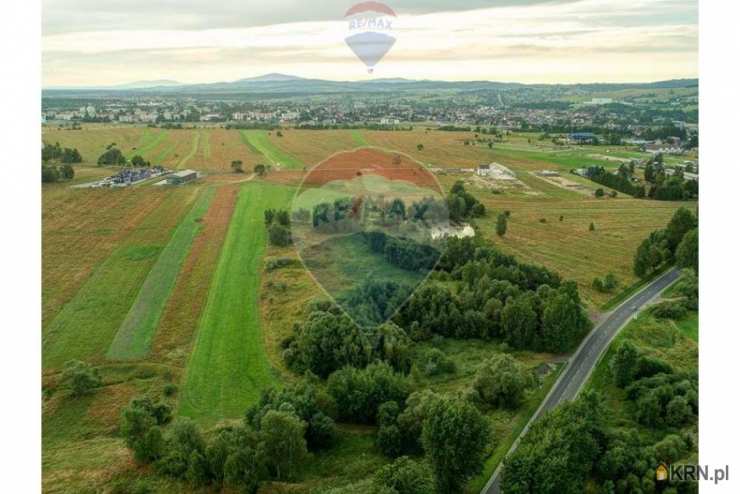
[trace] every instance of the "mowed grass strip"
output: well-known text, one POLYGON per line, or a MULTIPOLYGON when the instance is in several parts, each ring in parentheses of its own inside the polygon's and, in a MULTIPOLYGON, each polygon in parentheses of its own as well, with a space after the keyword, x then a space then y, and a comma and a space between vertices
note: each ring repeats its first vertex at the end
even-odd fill
POLYGON ((202 227, 193 241, 189 253, 182 266, 157 328, 148 360, 155 360, 164 362, 171 366, 184 369, 188 359, 201 314, 207 300, 210 283, 215 272, 236 202, 238 186, 228 185, 216 188, 215 196, 201 222, 202 227))
POLYGON ((159 207, 146 217, 105 261, 101 263, 77 293, 62 309, 52 321, 44 334, 42 363, 45 369, 59 369, 67 360, 76 359, 96 362, 102 361, 116 333, 132 304, 143 282, 162 249, 167 243, 174 229, 190 206, 197 192, 195 188, 172 189, 159 207))
POLYGON ((280 168, 297 169, 303 169, 305 164, 293 155, 279 148, 271 141, 267 131, 261 130, 242 130, 242 135, 248 146, 256 150, 260 153, 272 164, 280 168))
POLYGON ((143 284, 134 303, 120 327, 106 355, 108 359, 118 360, 139 359, 148 355, 160 318, 177 278, 178 273, 194 239, 201 227, 200 220, 207 211, 216 190, 212 187, 203 190, 188 214, 176 229, 167 245, 162 251, 143 284))
POLYGON ((198 150, 201 136, 200 132, 193 132, 192 136, 191 147, 189 152, 183 159, 178 162, 177 167, 179 169, 183 169, 186 165, 196 154, 198 150))
POLYGON ((264 210, 268 208, 286 208, 294 190, 284 186, 252 182, 242 186, 216 272, 211 283, 208 299, 199 327, 194 349, 188 366, 178 413, 210 424, 224 418, 239 418, 249 405, 257 400, 262 390, 279 383, 266 355, 261 330, 258 304, 262 261, 266 246, 266 230, 264 224, 264 210))

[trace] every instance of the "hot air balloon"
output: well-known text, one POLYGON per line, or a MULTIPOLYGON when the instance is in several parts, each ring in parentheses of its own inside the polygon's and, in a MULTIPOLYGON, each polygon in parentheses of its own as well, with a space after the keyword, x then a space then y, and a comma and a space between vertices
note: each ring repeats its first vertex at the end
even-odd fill
POLYGON ((368 72, 372 73, 375 66, 388 52, 395 43, 396 39, 382 30, 389 30, 390 22, 384 22, 382 16, 396 16, 395 12, 389 7, 379 2, 369 1, 357 4, 350 8, 345 15, 345 18, 352 18, 350 29, 362 28, 363 30, 345 38, 345 42, 355 54, 368 67, 368 72))

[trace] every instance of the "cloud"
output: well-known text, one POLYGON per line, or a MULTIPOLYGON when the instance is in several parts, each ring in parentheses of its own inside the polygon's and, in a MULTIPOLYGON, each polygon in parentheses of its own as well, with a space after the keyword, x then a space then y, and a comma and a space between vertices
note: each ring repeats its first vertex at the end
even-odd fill
MULTIPOLYGON (((305 0, 225 0, 210 3, 202 0, 132 0, 121 1, 89 0, 43 0, 43 32, 47 34, 94 31, 137 30, 198 30, 228 28, 252 27, 299 22, 328 21, 341 19, 349 6, 360 1, 334 0, 322 0, 318 2, 309 2, 305 0)), ((390 0, 385 3, 400 14, 424 14, 438 12, 456 12, 487 8, 570 3, 578 0, 471 0, 463 2, 455 0, 390 0)))
MULTIPOLYGON (((696 76, 698 35, 694 2, 679 0, 588 0, 557 2, 510 1, 493 8, 399 15, 394 25, 396 44, 380 65, 382 77, 403 77, 516 80, 524 82, 637 81, 696 76)), ((362 66, 343 42, 348 30, 344 19, 318 20, 254 26, 223 27, 204 29, 164 28, 138 29, 135 22, 122 22, 117 29, 46 34, 43 39, 43 75, 45 85, 110 84, 139 79, 175 79, 185 82, 228 80, 270 72, 284 72, 311 77, 353 79, 367 77, 362 66)), ((453 3, 440 0, 424 3, 427 9, 447 7, 453 3)), ((421 1, 403 2, 407 12, 422 5, 421 1)), ((212 17, 220 16, 233 3, 229 0, 212 17)), ((275 0, 278 8, 295 2, 275 0)), ((206 18, 192 19, 193 23, 209 24, 206 18)), ((185 0, 186 8, 193 1, 185 0)))

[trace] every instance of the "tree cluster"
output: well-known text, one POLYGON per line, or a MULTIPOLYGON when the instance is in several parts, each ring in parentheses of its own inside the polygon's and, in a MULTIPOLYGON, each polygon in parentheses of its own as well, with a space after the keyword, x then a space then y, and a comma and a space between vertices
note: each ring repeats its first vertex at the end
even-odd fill
POLYGON ((299 373, 310 372, 322 378, 326 378, 332 373, 347 366, 362 368, 377 360, 388 362, 394 369, 405 373, 410 370, 412 355, 412 343, 404 331, 392 322, 388 322, 376 328, 364 328, 359 326, 344 313, 331 303, 325 307, 315 308, 304 323, 295 325, 293 336, 283 342, 284 349, 283 356, 289 368, 299 373))
POLYGON ((447 207, 450 221, 457 223, 465 221, 471 218, 483 217, 486 213, 485 206, 466 190, 462 181, 457 181, 451 188, 447 197, 447 207))
POLYGON ((281 210, 267 209, 264 213, 265 226, 268 230, 268 238, 271 245, 282 247, 288 246, 292 243, 291 230, 290 228, 291 224, 290 215, 287 210, 281 210))
MULTIPOLYGON (((620 173, 616 174, 608 171, 602 166, 591 166, 586 169, 586 177, 595 182, 631 196, 640 198, 645 196, 645 191, 642 185, 633 183, 631 176, 626 176, 620 173)), ((601 194, 603 197, 603 189, 601 194)))
POLYGON ((396 322, 414 339, 425 339, 434 334, 462 338, 501 338, 514 348, 559 352, 574 347, 591 326, 581 303, 576 285, 572 282, 561 283, 559 276, 543 268, 519 263, 512 257, 504 255, 490 247, 477 247, 471 239, 450 239, 447 250, 438 266, 449 273, 451 279, 458 285, 456 290, 451 289, 448 283, 427 282, 415 291, 395 317, 396 322))
POLYGON ((114 147, 110 147, 98 158, 97 163, 100 166, 106 165, 111 166, 122 166, 126 165, 126 159, 122 152, 118 148, 114 147))
MULTIPOLYGON (((635 256, 633 268, 636 275, 642 278, 649 276, 666 263, 676 260, 677 249, 687 234, 698 227, 698 221, 694 214, 686 208, 682 207, 676 211, 665 229, 653 231, 639 246, 635 256)), ((690 237, 681 252, 681 263, 692 264, 695 256, 698 270, 698 237, 692 238, 690 237)), ((698 234, 692 232, 692 236, 698 234)))
POLYGON ((81 155, 76 148, 62 148, 58 142, 53 145, 46 143, 43 145, 41 154, 43 163, 58 162, 68 164, 81 163, 83 160, 81 155))

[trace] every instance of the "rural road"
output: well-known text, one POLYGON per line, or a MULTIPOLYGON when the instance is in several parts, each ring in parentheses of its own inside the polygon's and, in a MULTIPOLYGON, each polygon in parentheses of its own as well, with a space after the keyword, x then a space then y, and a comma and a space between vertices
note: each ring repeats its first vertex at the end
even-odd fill
MULTIPOLYGON (((588 379, 599 358, 622 327, 639 311, 679 277, 679 271, 673 268, 660 276, 624 302, 605 317, 586 337, 580 346, 570 358, 566 367, 538 409, 507 452, 507 457, 518 445, 520 440, 529 429, 533 422, 550 410, 563 402, 574 399, 588 379)), ((503 461, 498 467, 480 494, 501 494, 500 479, 503 461)))

